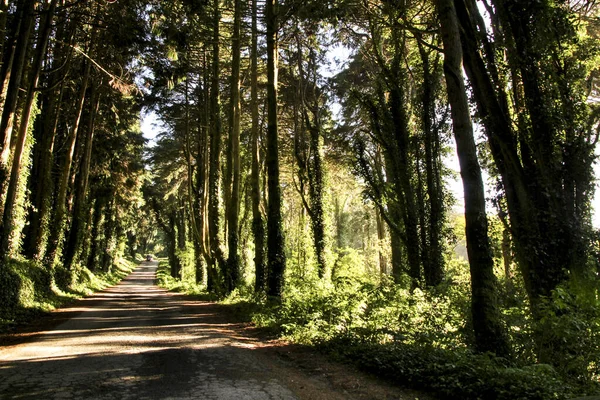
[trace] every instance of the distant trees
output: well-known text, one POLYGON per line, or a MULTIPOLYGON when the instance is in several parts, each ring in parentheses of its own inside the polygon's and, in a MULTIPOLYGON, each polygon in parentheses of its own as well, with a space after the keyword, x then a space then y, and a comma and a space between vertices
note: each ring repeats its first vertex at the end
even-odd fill
POLYGON ((397 7, 384 1, 381 8, 366 12, 350 22, 370 34, 366 38, 356 35, 361 50, 346 69, 337 76, 337 91, 343 102, 347 129, 353 133, 347 136, 347 143, 356 158, 355 171, 366 183, 367 193, 388 225, 392 248, 391 258, 392 274, 398 283, 406 273, 411 277, 413 287, 433 287, 441 283, 444 275, 443 255, 444 251, 444 223, 448 206, 443 182, 444 178, 441 157, 445 146, 443 130, 447 124, 447 112, 440 89, 441 59, 430 49, 438 44, 439 38, 427 31, 427 27, 434 28, 435 14, 431 8, 408 3, 397 7), (415 12, 426 26, 422 29, 410 26, 415 12), (406 59, 413 60, 409 66, 406 59))

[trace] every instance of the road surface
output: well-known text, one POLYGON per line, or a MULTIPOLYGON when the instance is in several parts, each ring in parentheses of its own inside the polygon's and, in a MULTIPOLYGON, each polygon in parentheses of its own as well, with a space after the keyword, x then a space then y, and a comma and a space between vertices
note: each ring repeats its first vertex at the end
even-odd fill
POLYGON ((320 399, 379 398, 416 399, 416 395, 365 386, 363 379, 342 373, 344 384, 336 385, 314 373, 316 366, 311 366, 312 372, 303 372, 296 366, 288 365, 270 352, 264 352, 258 339, 244 335, 240 325, 228 321, 214 304, 193 300, 185 296, 168 292, 153 285, 158 262, 145 262, 118 285, 77 303, 72 311, 75 316, 51 330, 42 333, 29 342, 0 348, 0 399, 210 399, 226 400, 293 399, 320 399))

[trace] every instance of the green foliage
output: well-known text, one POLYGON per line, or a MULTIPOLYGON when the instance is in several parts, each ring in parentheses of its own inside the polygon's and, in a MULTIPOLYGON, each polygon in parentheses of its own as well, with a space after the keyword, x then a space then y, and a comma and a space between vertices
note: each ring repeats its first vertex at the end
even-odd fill
POLYGON ((171 276, 169 263, 167 259, 162 259, 159 261, 159 265, 156 276, 157 285, 168 290, 174 291, 196 296, 201 296, 202 299, 207 300, 218 300, 217 294, 207 293, 204 286, 195 283, 195 277, 188 271, 184 270, 182 279, 176 279, 171 276))
POLYGON ((181 265, 182 271, 181 270, 183 280, 188 280, 187 277, 191 278, 191 280, 195 280, 195 265, 193 245, 191 242, 186 242, 185 248, 181 249, 177 249, 175 252, 176 257, 178 258, 181 265))
POLYGON ((388 378, 398 383, 437 392, 444 398, 453 399, 495 399, 499 400, 532 399, 546 400, 553 399, 566 399, 573 395, 575 388, 565 383, 551 366, 545 365, 535 365, 518 368, 506 365, 505 360, 493 358, 486 355, 476 355, 466 350, 449 350, 415 344, 397 343, 381 344, 361 341, 354 338, 341 338, 324 343, 322 348, 337 355, 342 358, 356 363, 368 371, 388 378))
POLYGON ((38 262, 24 260, 10 259, 0 274, 0 284, 2 288, 0 292, 0 332, 8 331, 17 325, 21 325, 38 318, 42 315, 81 297, 115 284, 128 274, 137 264, 124 259, 119 259, 113 267, 113 273, 107 274, 95 275, 86 268, 76 266, 72 271, 68 271, 61 266, 51 271, 38 262))
POLYGON ((316 281, 298 280, 290 283, 286 289, 281 305, 275 309, 266 308, 263 312, 255 314, 253 318, 257 325, 279 330, 284 336, 303 343, 312 344, 341 336, 384 343, 395 341, 410 343, 432 344, 445 348, 464 347, 461 334, 463 319, 459 309, 454 306, 453 297, 458 293, 449 290, 447 294, 437 295, 416 290, 412 294, 409 289, 394 284, 390 278, 385 277, 379 282, 340 274, 330 283, 316 281))
POLYGON ((19 275, 13 271, 13 269, 9 267, 0 268, 0 289, 0 303, 4 309, 8 310, 17 307, 18 304, 19 292, 21 284, 21 279, 19 275))
MULTIPOLYGON (((13 253, 16 253, 21 245, 22 233, 26 223, 27 209, 30 205, 30 201, 27 197, 27 183, 29 178, 32 162, 32 150, 34 143, 33 132, 34 124, 30 123, 28 127, 25 145, 22 157, 22 165, 20 169, 18 182, 17 197, 15 201, 15 207, 13 213, 13 228, 11 232, 10 244, 10 248, 13 253)), ((30 120, 34 121, 40 113, 37 100, 34 99, 32 106, 30 120)))
POLYGON ((354 263, 360 260, 359 254, 350 252, 339 258, 331 283, 312 276, 290 274, 281 302, 271 303, 251 293, 237 292, 226 301, 251 316, 256 325, 296 342, 313 345, 358 365, 373 373, 403 384, 434 391, 444 398, 481 399, 565 399, 578 394, 600 393, 600 387, 589 383, 598 378, 598 306, 597 301, 587 297, 568 295, 568 291, 557 292, 540 329, 555 340, 568 344, 573 359, 564 359, 564 369, 537 363, 531 321, 523 298, 504 311, 511 330, 511 338, 518 352, 516 359, 509 361, 487 355, 476 355, 470 349, 473 341, 470 324, 470 282, 467 261, 454 259, 447 262, 449 279, 434 291, 409 290, 409 280, 403 285, 394 284, 389 277, 372 278, 354 263), (580 375, 575 377, 571 371, 579 371, 580 375))
POLYGON ((555 360, 554 365, 563 375, 568 376, 581 383, 588 382, 593 379, 597 381, 600 376, 600 366, 598 362, 600 358, 600 301, 595 293, 586 293, 578 290, 572 285, 564 284, 554 290, 551 299, 546 299, 541 307, 541 316, 534 326, 534 333, 538 338, 540 348, 538 351, 549 356, 556 354, 563 355, 559 360, 555 360))

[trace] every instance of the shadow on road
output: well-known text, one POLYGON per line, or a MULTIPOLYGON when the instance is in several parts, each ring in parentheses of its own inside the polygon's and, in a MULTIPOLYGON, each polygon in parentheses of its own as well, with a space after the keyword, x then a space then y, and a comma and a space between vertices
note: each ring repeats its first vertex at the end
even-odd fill
POLYGON ((151 399, 160 398, 236 398, 295 398, 292 393, 275 379, 271 370, 253 358, 254 340, 238 334, 237 329, 241 325, 229 323, 218 312, 219 305, 195 301, 184 296, 167 292, 153 285, 157 263, 144 263, 120 284, 79 302, 70 311, 76 313, 73 318, 51 330, 43 333, 30 343, 2 348, 0 352, 0 399, 79 398, 151 399))

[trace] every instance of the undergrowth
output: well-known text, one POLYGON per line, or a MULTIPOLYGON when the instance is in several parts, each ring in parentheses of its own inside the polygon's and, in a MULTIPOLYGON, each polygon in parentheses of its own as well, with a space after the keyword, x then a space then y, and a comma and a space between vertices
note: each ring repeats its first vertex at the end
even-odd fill
POLYGON ((77 265, 69 271, 59 266, 51 271, 39 262, 19 259, 10 259, 0 274, 0 286, 4 289, 0 293, 0 333, 7 333, 18 327, 26 324, 54 310, 71 302, 117 283, 134 269, 137 264, 135 261, 122 258, 118 258, 111 269, 112 273, 95 273, 84 267, 77 265))
MULTIPOLYGON (((214 301, 218 300, 218 296, 206 292, 203 286, 195 283, 195 281, 188 279, 177 280, 170 275, 170 268, 167 260, 162 258, 159 262, 159 266, 156 274, 157 284, 162 287, 168 290, 183 293, 204 299, 208 301, 214 301)), ((184 264, 183 272, 185 277, 187 268, 186 269, 184 264)))
MULTIPOLYGON (((503 307, 515 354, 511 361, 488 354, 477 354, 471 351, 473 342, 470 318, 468 276, 461 277, 461 271, 455 271, 451 280, 435 290, 410 290, 410 284, 397 284, 386 278, 381 279, 363 275, 338 273, 330 280, 320 280, 316 276, 288 274, 283 298, 277 302, 255 294, 250 285, 243 286, 221 300, 260 328, 285 339, 314 347, 346 362, 354 363, 369 372, 403 385, 435 392, 440 397, 450 399, 521 399, 526 400, 569 399, 579 395, 600 394, 597 359, 600 354, 598 304, 586 304, 575 296, 567 296, 565 291, 558 291, 542 321, 544 327, 533 327, 522 299, 514 299, 503 307), (536 329, 547 329, 546 335, 554 337, 557 331, 572 351, 571 359, 551 365, 537 363, 532 336, 536 329)), ((167 263, 160 263, 159 284, 172 290, 198 295, 204 293, 204 287, 193 282, 189 272, 181 282, 170 277, 167 263)))

